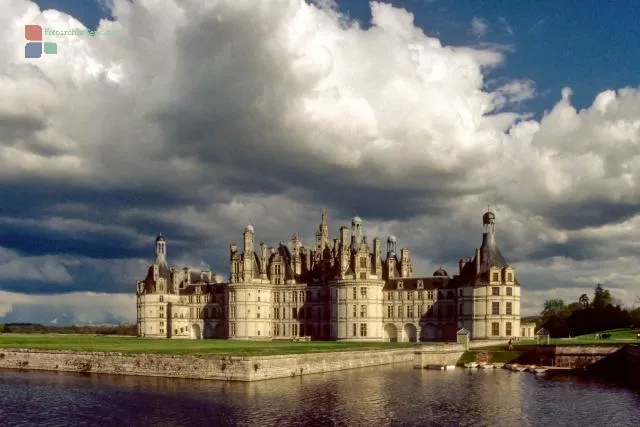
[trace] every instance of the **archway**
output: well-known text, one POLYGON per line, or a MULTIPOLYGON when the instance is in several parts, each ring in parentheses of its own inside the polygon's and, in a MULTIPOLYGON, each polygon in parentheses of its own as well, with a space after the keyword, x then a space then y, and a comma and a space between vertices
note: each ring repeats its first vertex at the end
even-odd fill
POLYGON ((448 324, 444 326, 443 333, 444 334, 443 339, 445 341, 455 341, 456 339, 457 329, 455 324, 448 324))
POLYGON ((201 333, 201 329, 199 325, 195 324, 193 324, 191 328, 191 338, 194 339, 201 339, 202 337, 201 333))
POLYGON ((384 335, 385 341, 393 342, 397 342, 398 341, 397 330, 396 326, 392 324, 388 324, 384 326, 384 335))
POLYGON ((435 341, 437 338, 437 327, 433 324, 427 324, 422 327, 421 332, 421 338, 420 336, 421 341, 435 341))
POLYGON ((417 330, 415 325, 409 323, 404 325, 404 336, 406 340, 406 341, 415 342, 417 339, 417 330))
POLYGON ((215 335, 214 327, 209 323, 204 324, 203 338, 213 338, 215 335))

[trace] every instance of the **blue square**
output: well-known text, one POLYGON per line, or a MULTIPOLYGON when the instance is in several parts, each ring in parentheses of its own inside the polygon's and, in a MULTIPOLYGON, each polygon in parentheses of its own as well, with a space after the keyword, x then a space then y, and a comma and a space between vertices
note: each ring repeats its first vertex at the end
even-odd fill
POLYGON ((40 58, 42 55, 42 42, 30 42, 25 45, 25 58, 40 58))

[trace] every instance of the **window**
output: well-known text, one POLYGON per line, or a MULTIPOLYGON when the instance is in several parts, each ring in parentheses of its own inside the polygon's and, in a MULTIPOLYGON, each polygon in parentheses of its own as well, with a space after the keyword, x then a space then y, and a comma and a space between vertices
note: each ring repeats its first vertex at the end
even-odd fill
POLYGON ((361 298, 366 299, 367 297, 367 288, 365 287, 361 287, 360 290, 361 298))
POLYGON ((390 292, 388 292, 387 295, 387 300, 392 300, 392 296, 394 295, 390 292))
POLYGON ((353 336, 357 336, 357 325, 354 323, 352 326, 352 330, 353 336))
POLYGON ((367 306, 365 305, 361 305, 360 308, 360 317, 362 318, 366 318, 367 316, 367 306))
POLYGON ((193 303, 193 296, 189 296, 188 301, 189 299, 189 303, 193 303))
POLYGON ((357 307, 358 306, 354 305, 352 307, 352 317, 356 317, 357 315, 357 307))
POLYGON ((459 304, 459 314, 462 315, 463 313, 463 304, 459 304))
POLYGON ((506 294, 507 296, 511 296, 513 295, 513 291, 512 287, 507 287, 506 290, 506 294))
POLYGON ((177 335, 178 334, 178 330, 176 329, 174 329, 174 335, 177 335))
POLYGON ((292 327, 292 335, 297 336, 298 334, 298 326, 297 324, 293 324, 292 327))
POLYGON ((495 296, 499 296, 500 294, 500 288, 498 287, 492 287, 492 295, 495 296))
POLYGON ((398 311, 397 309, 398 317, 402 317, 402 307, 400 306, 398 306, 398 311))
POLYGON ((304 302, 304 291, 300 291, 299 294, 299 296, 300 302, 304 302))
POLYGON ((414 315, 414 307, 412 306, 407 306, 407 316, 408 318, 412 318, 414 315))
POLYGON ((298 312, 297 314, 297 309, 296 307, 292 307, 292 319, 297 319, 298 315, 297 317, 298 312))
POLYGON ((366 268, 367 266, 366 257, 360 257, 360 268, 366 268))
POLYGON ((162 303, 164 302, 164 296, 160 295, 162 296, 159 296, 159 302, 162 303))
POLYGON ((418 291, 418 300, 423 300, 424 297, 423 292, 424 291, 418 291))
POLYGON ((280 275, 281 273, 281 266, 280 264, 276 264, 274 267, 274 271, 275 275, 280 275))
POLYGON ((507 281, 510 282, 514 281, 513 280, 513 275, 512 273, 508 273, 507 277, 507 281))
MULTIPOLYGON (((508 315, 512 315, 512 302, 507 302, 506 305, 506 314, 508 315)), ((509 335, 511 334, 506 334, 509 335)))
POLYGON ((230 316, 231 318, 235 318, 236 316, 236 308, 234 307, 230 307, 230 316))
POLYGON ((431 291, 427 291, 427 299, 429 300, 433 300, 434 298, 434 292, 430 290, 431 291))
POLYGON ((282 324, 282 335, 285 336, 287 335, 286 328, 287 330, 286 325, 287 324, 282 324))
POLYGON ((164 329, 160 329, 160 332, 161 334, 164 333, 164 329))
POLYGON ((366 280, 367 278, 367 273, 365 272, 361 272, 360 275, 360 279, 362 280, 366 280))
POLYGON ((397 284, 397 289, 403 289, 403 281, 398 281, 397 284))
POLYGON ((199 303, 201 303, 201 297, 199 294, 196 298, 196 302, 199 303))
POLYGON ((280 301, 279 294, 280 293, 276 292, 274 294, 274 302, 279 303, 280 301))
POLYGON ((421 316, 423 312, 424 308, 424 307, 421 303, 418 307, 418 316, 421 316))
POLYGON ((497 322, 492 322, 492 336, 499 336, 500 334, 500 330, 499 323, 497 322))
POLYGON ((355 299, 357 298, 357 288, 355 287, 353 287, 352 292, 352 298, 355 299))
POLYGON ((229 298, 230 302, 235 302, 235 291, 230 291, 229 294, 229 298))
POLYGON ((526 332, 525 328, 522 328, 521 331, 521 336, 524 336, 522 337, 526 336, 525 332, 526 332))
POLYGON ((499 315, 499 309, 500 303, 498 302, 492 302, 492 315, 499 315))
POLYGON ((292 292, 292 301, 293 303, 297 303, 297 292, 293 291, 295 292, 292 292))
POLYGON ((260 316, 260 312, 257 312, 256 314, 256 318, 258 318, 259 320, 260 316))
POLYGON ((393 316, 393 306, 387 306, 387 318, 392 318, 393 316))
POLYGON ((274 319, 279 319, 280 317, 280 309, 278 307, 274 307, 274 319))
POLYGON ((494 282, 498 282, 499 280, 499 273, 495 272, 492 275, 492 281, 494 282))
POLYGON ((366 337, 367 335, 367 324, 365 323, 361 323, 360 326, 360 336, 362 337, 366 337))
POLYGON ((423 289, 423 282, 422 280, 418 280, 417 285, 417 289, 423 289))
POLYGON ((236 335, 236 327, 235 323, 232 323, 230 326, 230 334, 232 335, 236 335))
POLYGON ((505 335, 509 337, 512 335, 512 323, 510 322, 506 322, 506 328, 505 335))

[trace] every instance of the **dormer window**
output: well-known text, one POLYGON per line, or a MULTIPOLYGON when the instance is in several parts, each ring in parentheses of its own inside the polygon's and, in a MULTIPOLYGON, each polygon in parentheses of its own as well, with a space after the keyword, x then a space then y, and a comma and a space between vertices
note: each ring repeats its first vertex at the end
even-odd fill
POLYGON ((398 281, 397 284, 397 289, 403 289, 403 281, 398 281))
POLYGON ((423 289, 424 287, 423 282, 422 280, 418 280, 417 283, 417 289, 423 289))
POLYGON ((509 272, 507 275, 507 280, 508 282, 512 282, 513 280, 513 273, 509 272))
POLYGON ((498 282, 499 280, 499 273, 497 272, 493 272, 492 275, 492 281, 494 282, 498 282))

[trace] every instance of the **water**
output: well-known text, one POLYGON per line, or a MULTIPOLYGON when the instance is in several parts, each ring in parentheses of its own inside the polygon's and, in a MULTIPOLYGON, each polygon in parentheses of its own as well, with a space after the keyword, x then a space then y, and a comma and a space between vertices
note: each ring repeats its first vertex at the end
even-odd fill
POLYGON ((210 426, 233 425, 276 426, 298 425, 399 426, 403 425, 440 426, 472 425, 477 426, 626 426, 640 426, 640 393, 596 380, 587 381, 569 377, 544 378, 525 373, 515 373, 500 369, 473 371, 458 369, 454 371, 437 371, 415 370, 409 365, 402 364, 251 383, 234 383, 160 378, 0 370, 0 426, 210 426))

